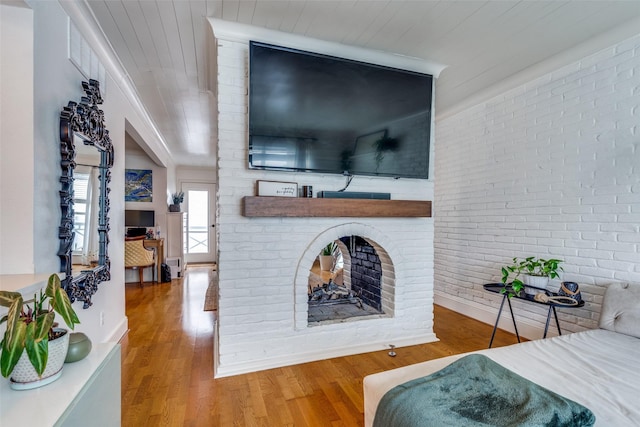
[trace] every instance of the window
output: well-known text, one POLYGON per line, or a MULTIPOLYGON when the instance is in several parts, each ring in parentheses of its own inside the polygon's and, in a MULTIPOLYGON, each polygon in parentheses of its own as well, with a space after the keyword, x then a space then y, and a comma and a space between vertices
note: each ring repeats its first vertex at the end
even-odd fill
POLYGON ((187 254, 200 253, 205 253, 209 252, 209 195, 208 191, 194 190, 188 190, 188 241, 187 254))
POLYGON ((88 191, 89 173, 76 173, 74 177, 74 228, 75 236, 72 248, 74 255, 82 255, 84 245, 87 226, 87 197, 88 191))

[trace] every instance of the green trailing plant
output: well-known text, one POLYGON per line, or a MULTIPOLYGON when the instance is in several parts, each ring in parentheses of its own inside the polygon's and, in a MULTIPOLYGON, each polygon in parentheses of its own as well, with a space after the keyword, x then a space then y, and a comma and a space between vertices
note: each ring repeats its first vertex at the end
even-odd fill
POLYGON ((536 276, 540 276, 549 277, 550 279, 559 278, 559 271, 563 271, 563 268, 559 265, 564 261, 557 259, 552 259, 546 260, 541 258, 537 259, 534 257, 529 257, 525 259, 524 269, 525 267, 525 274, 536 276))
POLYGON ((529 257, 522 259, 514 257, 511 265, 503 266, 501 270, 502 274, 502 282, 504 286, 501 292, 506 293, 511 297, 520 293, 525 285, 521 278, 523 274, 535 276, 545 276, 553 279, 559 277, 559 271, 564 271, 560 264, 564 261, 557 259, 545 259, 533 257, 529 257))
POLYGON ((347 172, 351 169, 353 157, 353 153, 350 149, 346 149, 341 152, 340 157, 341 168, 342 170, 347 172))
POLYGON ((61 286, 59 276, 54 274, 49 277, 46 289, 36 294, 32 300, 24 300, 20 292, 0 291, 0 305, 8 308, 8 313, 0 320, 0 324, 7 322, 7 327, 1 343, 2 352, 0 356, 0 373, 5 377, 9 377, 22 354, 26 350, 28 357, 36 372, 40 377, 46 368, 48 357, 48 342, 58 337, 53 331, 55 312, 61 316, 69 328, 74 329, 74 325, 80 323, 66 292, 61 286))
POLYGON ((523 262, 519 262, 517 258, 513 258, 513 264, 511 265, 501 267, 503 288, 501 289, 501 293, 507 293, 509 298, 520 293, 524 287, 524 283, 520 280, 520 276, 522 273, 523 265, 522 267, 523 262))
POLYGON ((336 242, 334 241, 333 241, 323 248, 321 254, 323 256, 334 256, 338 250, 338 246, 336 242))
POLYGON ((378 169, 384 157, 386 152, 391 151, 396 151, 399 146, 399 140, 396 138, 392 138, 385 135, 373 143, 375 150, 375 160, 378 169))
POLYGON ((177 205, 181 204, 184 200, 184 192, 180 191, 181 192, 173 193, 172 196, 173 204, 177 205))

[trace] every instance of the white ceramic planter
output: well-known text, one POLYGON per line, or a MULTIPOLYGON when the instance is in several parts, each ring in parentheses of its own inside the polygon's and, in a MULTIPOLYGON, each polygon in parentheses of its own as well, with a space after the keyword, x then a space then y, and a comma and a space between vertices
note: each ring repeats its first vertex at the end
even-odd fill
POLYGON ((319 258, 320 263, 320 267, 322 271, 331 271, 334 261, 334 257, 331 255, 326 256, 324 255, 320 255, 319 258))
POLYGON ((523 282, 525 285, 525 293, 529 295, 534 295, 540 292, 544 292, 548 286, 549 278, 548 276, 536 276, 524 274, 523 277, 523 282))
POLYGON ((69 341, 69 334, 67 330, 61 329, 66 332, 64 335, 48 343, 48 358, 46 367, 41 377, 38 376, 28 357, 25 349, 18 362, 11 373, 10 385, 13 390, 26 390, 36 388, 51 383, 61 376, 64 362, 67 353, 69 341))

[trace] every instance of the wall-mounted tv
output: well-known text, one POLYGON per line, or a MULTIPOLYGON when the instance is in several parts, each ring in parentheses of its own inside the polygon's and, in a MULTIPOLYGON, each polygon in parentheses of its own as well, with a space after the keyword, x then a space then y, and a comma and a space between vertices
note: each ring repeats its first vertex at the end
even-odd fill
POLYGON ((125 227, 155 227, 155 211, 151 210, 125 210, 125 227))
POLYGON ((250 42, 249 107, 249 168, 259 169, 417 178, 428 179, 433 77, 430 75, 256 42, 250 42))

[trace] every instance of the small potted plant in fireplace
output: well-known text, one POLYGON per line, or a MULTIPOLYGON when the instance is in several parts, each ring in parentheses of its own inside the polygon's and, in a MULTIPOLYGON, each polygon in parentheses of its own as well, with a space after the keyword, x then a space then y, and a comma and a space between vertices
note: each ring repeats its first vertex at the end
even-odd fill
POLYGON ((335 264, 335 259, 337 254, 338 248, 337 242, 333 241, 323 248, 319 257, 321 271, 331 271, 335 264))

